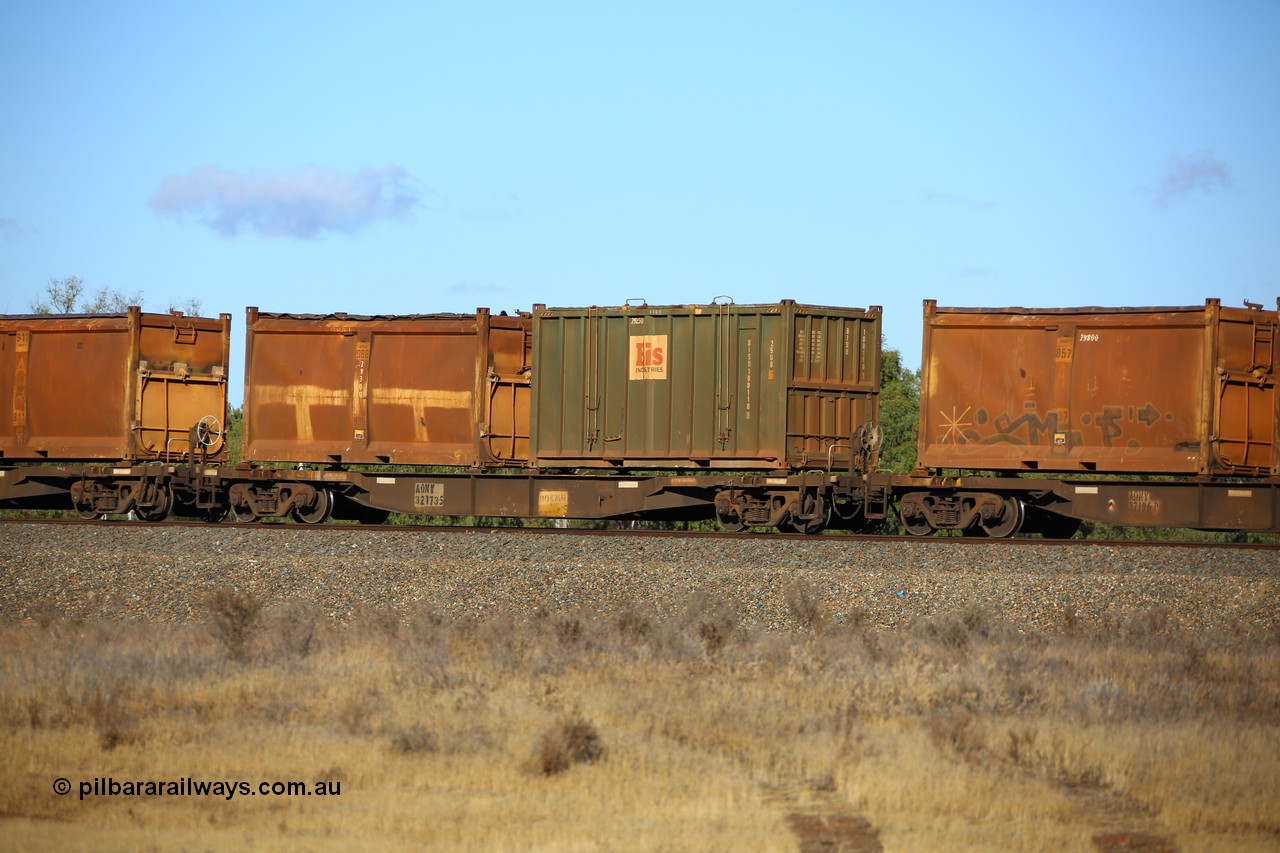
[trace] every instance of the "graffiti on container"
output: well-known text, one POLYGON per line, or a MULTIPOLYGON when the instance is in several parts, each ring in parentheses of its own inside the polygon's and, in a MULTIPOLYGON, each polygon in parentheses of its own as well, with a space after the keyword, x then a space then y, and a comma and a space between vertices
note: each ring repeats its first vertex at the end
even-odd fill
POLYGON ((1101 434, 1103 446, 1112 446, 1115 441, 1123 436, 1124 432, 1122 422, 1137 423, 1149 428, 1163 420, 1173 420, 1173 412, 1163 413, 1153 405, 1149 403, 1140 408, 1133 406, 1103 406, 1101 412, 1093 413, 1087 412, 1081 415, 1081 421, 1085 426, 1094 425, 1101 434))
POLYGON ((957 412, 957 407, 952 407, 952 413, 940 412, 942 433, 940 444, 989 444, 1006 443, 1020 445, 1040 445, 1046 435, 1051 438, 1058 429, 1059 414, 1051 411, 1042 417, 1033 411, 1025 412, 1015 419, 1009 412, 1002 413, 991 419, 985 409, 979 409, 975 412, 969 407, 957 412), (994 433, 985 435, 974 427, 985 427, 989 422, 994 433))
MULTIPOLYGON (((939 411, 939 444, 964 445, 1012 444, 1021 446, 1062 445, 1078 446, 1086 442, 1082 429, 1067 429, 1065 412, 1057 410, 1040 414, 1032 408, 1016 416, 1009 412, 1002 412, 992 417, 987 410, 953 406, 951 412, 939 411)), ((1162 421, 1173 421, 1173 412, 1163 412, 1151 403, 1141 406, 1103 406, 1099 412, 1085 412, 1080 417, 1081 426, 1097 429, 1101 447, 1114 447, 1126 438, 1126 424, 1131 427, 1126 446, 1136 449, 1142 446, 1138 438, 1142 429, 1152 428, 1162 421)))

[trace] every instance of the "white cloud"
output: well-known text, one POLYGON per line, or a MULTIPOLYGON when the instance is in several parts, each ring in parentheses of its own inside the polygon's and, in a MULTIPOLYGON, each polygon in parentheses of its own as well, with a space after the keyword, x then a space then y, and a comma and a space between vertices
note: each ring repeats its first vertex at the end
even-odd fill
POLYGON ((1229 189, 1232 185, 1232 179, 1226 163, 1213 157, 1210 151, 1197 151, 1186 157, 1174 155, 1169 161, 1160 185, 1153 194, 1153 204, 1163 207, 1195 197, 1208 195, 1218 190, 1229 189))
POLYGON ((383 170, 365 169, 351 176, 329 168, 309 166, 293 172, 269 172, 244 175, 214 167, 198 168, 184 175, 168 176, 149 201, 156 214, 180 218, 191 216, 228 238, 248 229, 266 237, 314 238, 324 232, 352 233, 382 219, 409 219, 422 196, 416 181, 401 168, 393 166, 383 170))
POLYGON ((921 196, 921 201, 927 204, 949 207, 963 210, 976 211, 990 210, 996 207, 995 202, 977 199, 954 193, 937 191, 928 191, 921 196))

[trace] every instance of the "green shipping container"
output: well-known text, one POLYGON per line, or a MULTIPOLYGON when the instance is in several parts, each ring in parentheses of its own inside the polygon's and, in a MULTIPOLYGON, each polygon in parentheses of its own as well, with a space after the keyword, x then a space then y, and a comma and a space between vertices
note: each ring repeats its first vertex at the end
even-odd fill
POLYGON ((538 467, 578 467, 815 470, 849 468, 851 437, 863 426, 877 421, 880 377, 881 308, 859 309, 800 305, 790 300, 768 305, 709 304, 705 305, 550 308, 540 305, 534 308, 532 464, 538 467))

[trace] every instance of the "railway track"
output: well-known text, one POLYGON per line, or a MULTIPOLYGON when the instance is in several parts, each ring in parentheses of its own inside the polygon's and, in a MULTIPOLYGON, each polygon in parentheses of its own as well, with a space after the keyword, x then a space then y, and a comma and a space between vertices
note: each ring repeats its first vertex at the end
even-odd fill
POLYGON ((77 518, 0 518, 0 526, 20 524, 86 526, 125 525, 142 528, 172 529, 176 528, 281 531, 313 531, 318 535, 358 531, 455 534, 495 533, 536 536, 616 537, 715 539, 733 541, 761 538, 771 541, 827 542, 923 543, 936 542, 1010 547, 1043 546, 1070 548, 1106 547, 1111 548, 1136 548, 1238 549, 1280 552, 1280 542, 1203 542, 1167 540, 1049 539, 1025 537, 994 539, 984 536, 963 536, 943 533, 931 536, 826 533, 818 536, 771 530, 741 533, 633 528, 583 528, 362 524, 358 523, 312 525, 296 524, 286 521, 220 522, 215 526, 200 520, 171 518, 158 523, 121 518, 89 520, 77 518))

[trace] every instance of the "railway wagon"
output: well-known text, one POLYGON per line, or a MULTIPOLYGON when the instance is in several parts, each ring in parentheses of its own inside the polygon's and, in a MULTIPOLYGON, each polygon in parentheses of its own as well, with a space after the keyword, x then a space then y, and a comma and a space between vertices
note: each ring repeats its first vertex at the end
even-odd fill
POLYGON ((206 459, 218 462, 224 454, 222 428, 226 415, 230 314, 214 318, 149 313, 132 306, 126 312, 85 315, 29 315, 0 317, 0 396, 10 413, 0 419, 0 455, 4 460, 140 462, 178 460, 192 452, 192 428, 199 424, 206 459))
POLYGON ((1255 305, 1232 309, 1211 298, 1201 307, 1027 309, 938 307, 934 300, 925 300, 918 462, 920 468, 1128 474, 1264 477, 1280 475, 1280 398, 1277 394, 1277 313, 1255 305))
POLYGON ((314 315, 262 312, 252 307, 247 309, 243 460, 256 463, 389 464, 482 468, 525 464, 529 455, 530 316, 491 315, 485 308, 473 315, 453 314, 374 316, 338 314, 314 315))
POLYGON ((533 308, 534 406, 532 464, 538 467, 700 469, 786 471, 849 469, 852 463, 873 471, 875 456, 851 450, 851 436, 875 428, 880 380, 881 310, 802 305, 789 300, 775 304, 739 305, 720 299, 708 305, 652 306, 637 303, 613 308, 533 308))

